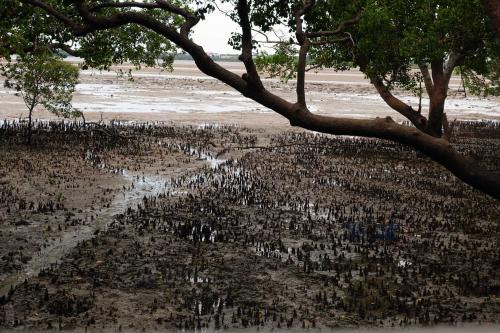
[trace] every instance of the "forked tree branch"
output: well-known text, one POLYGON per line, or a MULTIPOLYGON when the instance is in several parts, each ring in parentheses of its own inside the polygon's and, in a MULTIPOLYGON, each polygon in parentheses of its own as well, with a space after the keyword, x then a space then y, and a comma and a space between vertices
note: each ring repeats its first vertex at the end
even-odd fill
MULTIPOLYGON (((385 101, 387 105, 410 121, 414 126, 420 130, 429 134, 433 135, 433 133, 428 133, 427 126, 427 120, 420 112, 415 110, 409 105, 405 103, 393 95, 380 77, 373 75, 369 77, 370 81, 376 89, 380 96, 385 101)), ((355 59, 360 68, 361 72, 366 72, 368 64, 368 60, 362 55, 358 54, 355 59)))
POLYGON ((420 130, 425 132, 426 130, 427 119, 419 112, 415 110, 409 105, 405 103, 393 95, 385 84, 384 84, 382 79, 378 77, 372 77, 370 80, 386 104, 409 120, 410 120, 412 124, 420 130))
POLYGON ((174 5, 164 0, 155 0, 156 3, 163 9, 173 14, 180 15, 185 19, 185 23, 181 25, 180 31, 181 35, 187 38, 192 28, 198 24, 201 18, 194 14, 180 7, 174 5))
POLYGON ((438 136, 443 135, 444 126, 447 122, 444 113, 444 106, 448 91, 449 84, 453 71, 457 65, 459 65, 464 61, 464 56, 458 53, 452 52, 446 61, 435 61, 431 62, 432 70, 432 78, 433 84, 432 89, 428 92, 430 100, 428 120, 428 124, 427 128, 438 136))
POLYGON ((42 1, 36 0, 21 0, 21 3, 32 5, 39 8, 43 10, 61 22, 67 27, 71 29, 77 36, 86 33, 84 27, 76 22, 75 22, 65 15, 56 9, 42 1))
POLYGON ((463 54, 452 52, 448 57, 448 58, 444 65, 443 72, 443 76, 445 81, 444 83, 447 87, 448 85, 454 70, 457 66, 459 66, 463 64, 464 58, 463 54))
POLYGON ((277 37, 279 39, 275 40, 271 40, 268 35, 258 29, 252 28, 252 31, 256 33, 257 33, 265 38, 265 41, 256 41, 259 43, 276 44, 283 43, 284 41, 277 36, 277 34, 275 34, 277 37))
POLYGON ((237 10, 238 12, 239 21, 242 31, 241 49, 242 51, 239 60, 242 61, 246 69, 246 74, 244 78, 249 84, 257 89, 263 89, 263 85, 254 62, 252 53, 253 51, 253 44, 252 29, 249 16, 250 12, 250 8, 248 2, 245 0, 238 0, 237 10))

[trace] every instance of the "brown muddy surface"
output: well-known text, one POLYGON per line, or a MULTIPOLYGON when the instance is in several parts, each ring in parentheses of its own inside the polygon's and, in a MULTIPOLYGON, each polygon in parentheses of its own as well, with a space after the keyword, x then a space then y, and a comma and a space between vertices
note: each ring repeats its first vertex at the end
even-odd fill
MULTIPOLYGON (((76 329, 89 331, 190 330, 238 329, 242 330, 369 328, 416 328, 443 325, 473 327, 500 323, 499 231, 500 204, 462 183, 438 165, 400 145, 377 140, 342 138, 312 134, 296 129, 284 131, 267 126, 244 127, 215 124, 191 126, 126 123, 82 129, 78 124, 38 123, 31 148, 23 144, 22 129, 14 123, 0 126, 0 277, 1 285, 0 330, 76 329)), ((481 156, 483 165, 499 170, 500 126, 493 122, 457 123, 454 140, 459 150, 481 156)))

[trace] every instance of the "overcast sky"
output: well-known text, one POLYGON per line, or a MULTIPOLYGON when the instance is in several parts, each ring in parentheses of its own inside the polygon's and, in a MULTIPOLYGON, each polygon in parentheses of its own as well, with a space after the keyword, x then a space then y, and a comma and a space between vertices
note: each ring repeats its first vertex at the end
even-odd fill
MULTIPOLYGON (((194 27, 192 37, 195 42, 203 47, 205 51, 211 53, 234 54, 240 53, 227 44, 232 32, 236 32, 241 31, 241 28, 222 12, 216 9, 215 11, 208 15, 205 20, 201 21, 194 27)), ((289 36, 286 27, 283 26, 279 26, 275 29, 280 36, 289 36)), ((233 8, 228 4, 219 4, 219 8, 224 11, 231 11, 233 8)), ((270 44, 262 45, 268 52, 273 53, 270 44)), ((262 36, 254 36, 255 39, 262 40, 262 36)), ((277 38, 271 37, 272 40, 277 38)))
MULTIPOLYGON (((200 44, 207 52, 220 53, 228 54, 229 53, 234 54, 239 53, 226 43, 231 36, 231 32, 238 31, 238 25, 225 15, 216 9, 215 11, 207 16, 206 20, 202 21, 194 28, 192 37, 196 43, 200 44)), ((222 10, 227 10, 227 7, 222 10)))

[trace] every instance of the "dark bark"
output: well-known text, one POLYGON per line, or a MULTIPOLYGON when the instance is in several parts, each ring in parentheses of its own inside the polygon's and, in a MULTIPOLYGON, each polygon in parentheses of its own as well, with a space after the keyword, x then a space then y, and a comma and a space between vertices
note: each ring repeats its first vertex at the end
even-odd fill
POLYGON ((419 64, 419 66, 423 79, 427 93, 430 96, 432 93, 434 88, 434 84, 432 80, 432 78, 430 74, 429 69, 427 64, 419 64))
POLYGON ((33 101, 29 109, 28 125, 27 142, 28 145, 31 145, 32 139, 32 113, 35 106, 35 99, 33 99, 33 101))
POLYGON ((498 0, 483 0, 483 5, 485 9, 486 14, 489 16, 491 22, 492 30, 496 33, 497 37, 499 37, 500 39, 500 1, 498 0))
MULTIPOLYGON (((370 76, 370 81, 376 89, 380 96, 388 106, 405 117, 407 119, 417 128, 422 131, 435 135, 435 134, 430 131, 428 127, 428 121, 419 111, 415 110, 409 105, 405 103, 393 95, 388 87, 380 77, 376 76, 370 76)), ((370 61, 362 54, 356 51, 355 60, 356 63, 359 67, 361 72, 366 73, 370 61)))
POLYGON ((248 2, 245 0, 239 0, 238 2, 237 9, 240 21, 240 25, 242 28, 242 51, 239 60, 242 61, 245 66, 247 74, 244 78, 248 85, 255 89, 263 89, 263 85, 260 79, 257 69, 253 60, 253 44, 251 24, 249 19, 250 9, 248 2))
POLYGON ((268 107, 287 118, 293 126, 298 126, 310 130, 323 133, 338 135, 349 135, 385 139, 405 144, 423 153, 443 166, 464 182, 495 198, 500 200, 500 173, 489 171, 480 166, 474 159, 459 154, 447 140, 427 134, 417 129, 397 124, 390 117, 367 120, 340 118, 312 114, 308 109, 298 104, 292 104, 266 91, 255 95, 249 94, 247 96, 268 107))
POLYGON ((429 95, 430 101, 427 126, 428 131, 438 137, 442 137, 442 127, 443 121, 444 105, 447 93, 448 85, 446 82, 446 76, 444 72, 444 61, 440 60, 431 62, 433 87, 429 95))
POLYGON ((430 101, 428 121, 428 129, 430 132, 435 134, 435 136, 440 137, 442 136, 442 130, 444 109, 446 96, 442 94, 434 88, 434 90, 430 96, 430 101))
POLYGON ((314 0, 310 0, 308 1, 304 1, 303 7, 298 9, 295 14, 296 32, 296 37, 300 47, 297 68, 297 82, 296 87, 297 99, 297 103, 298 103, 306 108, 305 85, 305 75, 307 63, 307 57, 310 47, 311 42, 306 34, 303 29, 303 23, 302 16, 306 14, 310 10, 314 4, 314 0))
POLYGON ((394 96, 385 85, 380 78, 375 77, 371 79, 371 82, 377 90, 382 99, 386 102, 386 104, 412 122, 415 127, 423 131, 428 131, 427 124, 427 119, 422 116, 420 112, 415 110, 410 106, 394 96))

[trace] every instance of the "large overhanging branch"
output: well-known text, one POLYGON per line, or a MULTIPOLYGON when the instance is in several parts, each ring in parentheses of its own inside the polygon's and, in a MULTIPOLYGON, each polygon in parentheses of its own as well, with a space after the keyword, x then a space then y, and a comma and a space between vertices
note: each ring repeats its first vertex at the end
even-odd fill
MULTIPOLYGON (((90 11, 97 11, 106 8, 130 8, 155 9, 163 9, 174 14, 179 15, 185 18, 194 18, 195 15, 184 9, 180 7, 174 5, 164 0, 157 0, 153 3, 146 2, 128 1, 120 2, 108 1, 100 3, 89 8, 90 11)), ((84 1, 79 1, 82 3, 84 1)))
POLYGON ((34 6, 39 8, 43 10, 48 14, 52 16, 63 23, 66 27, 70 28, 77 36, 82 35, 86 33, 85 27, 76 22, 72 20, 61 12, 46 3, 42 1, 36 0, 21 0, 21 4, 22 3, 34 6))
POLYGON ((456 67, 462 65, 464 61, 464 55, 460 53, 456 52, 451 52, 448 57, 447 61, 445 62, 443 70, 444 82, 445 85, 448 86, 450 80, 454 70, 456 67))
MULTIPOLYGON (((77 24, 57 10, 38 0, 21 0, 22 2, 39 8, 44 10, 70 28, 75 36, 83 36, 101 30, 105 30, 115 28, 129 24, 137 24, 149 29, 165 37, 192 56, 198 68, 205 74, 220 80, 237 90, 241 92, 246 90, 247 82, 238 75, 226 69, 213 61, 203 48, 195 43, 186 36, 175 29, 161 22, 150 16, 140 12, 128 12, 118 13, 108 16, 93 16, 84 5, 80 10, 82 14, 80 18, 85 22, 81 24, 77 24)), ((73 3, 82 3, 79 1, 73 1, 73 3)))
POLYGON ((156 0, 156 4, 165 10, 171 13, 182 16, 185 20, 185 23, 181 26, 180 31, 181 35, 187 37, 194 26, 200 22, 200 18, 194 14, 180 7, 174 5, 164 0, 156 0))
MULTIPOLYGON (((80 15, 86 22, 92 26, 97 26, 98 30, 103 30, 98 26, 103 22, 115 22, 118 26, 122 25, 120 20, 125 18, 128 13, 128 15, 139 14, 144 14, 142 13, 126 12, 122 13, 118 13, 112 16, 107 17, 105 16, 99 17, 93 15, 91 9, 89 9, 84 0, 74 0, 73 2, 80 15)), ((180 29, 180 35, 187 38, 192 28, 198 23, 200 19, 192 13, 184 9, 163 0, 156 0, 156 4, 149 4, 151 5, 155 5, 155 8, 159 8, 176 15, 182 16, 185 20, 180 29)), ((133 2, 127 7, 134 7, 137 3, 133 2)))
POLYGON ((21 51, 23 53, 30 53, 44 51, 48 51, 52 53, 56 52, 57 50, 61 50, 73 56, 78 56, 80 55, 77 50, 74 49, 70 46, 63 43, 59 43, 57 42, 48 44, 36 45, 34 42, 33 44, 24 46, 21 50, 17 47, 12 45, 6 44, 2 42, 2 47, 8 51, 11 54, 19 53, 21 51))
MULTIPOLYGON (((165 37, 190 54, 198 67, 202 72, 227 84, 247 97, 274 111, 288 119, 291 125, 323 133, 338 135, 349 135, 385 139, 405 144, 425 154, 448 169, 456 176, 468 184, 500 200, 500 174, 483 168, 474 160, 458 153, 449 142, 444 139, 432 136, 419 129, 398 124, 389 117, 367 120, 343 118, 317 115, 310 112, 307 107, 298 103, 292 103, 272 93, 263 87, 258 87, 214 62, 202 48, 183 34, 148 15, 140 12, 127 12, 119 13, 108 16, 95 16, 91 14, 81 1, 73 1, 83 21, 83 25, 77 24, 41 1, 33 0, 25 0, 24 2, 39 7, 65 24, 76 33, 90 33, 95 31, 114 28, 127 24, 137 24, 147 28, 165 37)), ((251 27, 247 21, 243 20, 240 24, 243 30, 251 33, 251 27)), ((246 6, 241 13, 248 13, 246 6)), ((248 52, 248 44, 245 44, 246 52, 248 52)), ((247 1, 240 1, 247 5, 247 1)))

